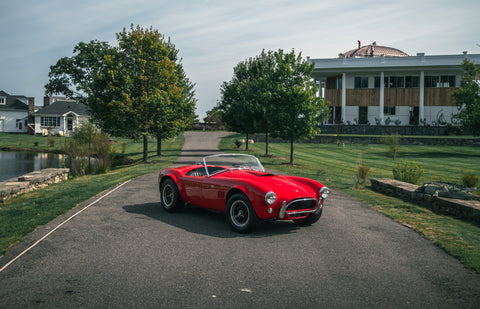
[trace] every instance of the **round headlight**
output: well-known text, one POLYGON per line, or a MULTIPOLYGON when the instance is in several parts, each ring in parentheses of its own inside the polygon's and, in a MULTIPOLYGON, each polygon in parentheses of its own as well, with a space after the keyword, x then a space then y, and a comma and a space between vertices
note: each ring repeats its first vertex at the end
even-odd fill
POLYGON ((267 205, 271 205, 275 203, 276 199, 276 194, 272 191, 268 192, 265 196, 265 201, 267 205))
POLYGON ((322 199, 326 199, 328 196, 330 192, 328 188, 324 186, 324 188, 323 186, 320 190, 320 195, 322 199))

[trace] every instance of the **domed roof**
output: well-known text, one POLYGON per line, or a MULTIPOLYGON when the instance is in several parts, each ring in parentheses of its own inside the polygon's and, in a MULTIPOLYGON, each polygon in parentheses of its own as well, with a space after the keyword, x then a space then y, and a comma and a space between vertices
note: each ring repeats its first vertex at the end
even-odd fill
POLYGON ((378 45, 374 42, 369 45, 361 46, 360 41, 358 41, 359 47, 355 49, 350 50, 342 54, 339 54, 339 58, 348 57, 376 57, 384 55, 386 57, 407 57, 408 55, 402 51, 394 48, 378 45))

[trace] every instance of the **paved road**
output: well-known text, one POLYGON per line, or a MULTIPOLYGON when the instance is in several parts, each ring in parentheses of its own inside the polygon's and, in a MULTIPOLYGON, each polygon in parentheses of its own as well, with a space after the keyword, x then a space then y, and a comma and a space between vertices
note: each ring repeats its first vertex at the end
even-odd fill
MULTIPOLYGON (((157 172, 128 182, 110 192, 87 201, 69 213, 40 228, 25 241, 13 247, 0 262, 1 267, 49 232, 53 232, 0 273, 0 308, 52 307, 69 308, 350 308, 402 308, 477 308, 480 303, 480 276, 466 269, 456 260, 413 231, 379 214, 368 206, 334 190, 319 222, 309 228, 300 228, 291 222, 273 222, 264 224, 251 234, 242 236, 231 231, 223 215, 188 206, 184 212, 175 214, 166 213, 160 208, 156 180, 157 172), (58 225, 74 214, 78 214, 57 229, 58 225)), ((205 152, 211 152, 220 137, 218 133, 187 132, 185 150, 179 159, 181 163, 195 161, 205 152)))

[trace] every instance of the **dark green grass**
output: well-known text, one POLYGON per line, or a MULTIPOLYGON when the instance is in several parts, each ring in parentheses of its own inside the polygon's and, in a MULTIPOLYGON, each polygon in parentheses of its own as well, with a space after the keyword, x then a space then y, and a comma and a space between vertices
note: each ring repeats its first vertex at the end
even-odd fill
MULTIPOLYGON (((265 149, 265 143, 255 143, 249 147, 250 153, 259 157, 265 167, 284 172, 288 174, 312 178, 367 203, 383 214, 421 233, 437 245, 457 258, 468 267, 480 273, 480 226, 438 214, 418 205, 372 191, 368 185, 359 189, 354 187, 354 177, 360 162, 371 167, 367 178, 393 178, 392 170, 394 165, 402 160, 414 161, 422 166, 426 172, 419 182, 442 181, 461 183, 463 172, 480 176, 480 149, 476 147, 430 146, 412 146, 400 145, 398 157, 394 161, 387 145, 370 145, 348 144, 343 147, 331 144, 295 144, 294 160, 295 165, 289 165, 290 144, 284 143, 270 143, 269 154, 273 157, 264 157, 265 149)), ((220 145, 221 150, 225 152, 244 152, 244 145, 239 149, 235 147, 234 141, 245 137, 242 135, 236 134, 223 139, 220 145)))
POLYGON ((156 157, 156 140, 151 140, 149 144, 149 163, 140 163, 142 155, 143 144, 124 140, 119 141, 127 143, 124 155, 130 158, 132 163, 127 166, 120 167, 103 174, 91 175, 71 179, 65 182, 51 185, 44 189, 20 195, 10 199, 0 205, 0 256, 4 254, 11 245, 22 240, 38 226, 46 224, 60 215, 73 208, 80 203, 120 183, 145 174, 159 170, 174 163, 180 153, 183 146, 184 138, 182 136, 164 143, 164 149, 162 157, 156 157))

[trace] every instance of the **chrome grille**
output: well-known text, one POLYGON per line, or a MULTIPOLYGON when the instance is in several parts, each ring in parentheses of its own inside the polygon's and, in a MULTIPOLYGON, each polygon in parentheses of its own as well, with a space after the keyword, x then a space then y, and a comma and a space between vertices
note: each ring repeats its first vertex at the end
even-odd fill
POLYGON ((307 210, 311 210, 316 208, 317 206, 317 200, 312 198, 304 198, 300 199, 297 199, 290 202, 287 206, 287 213, 292 211, 307 210))

